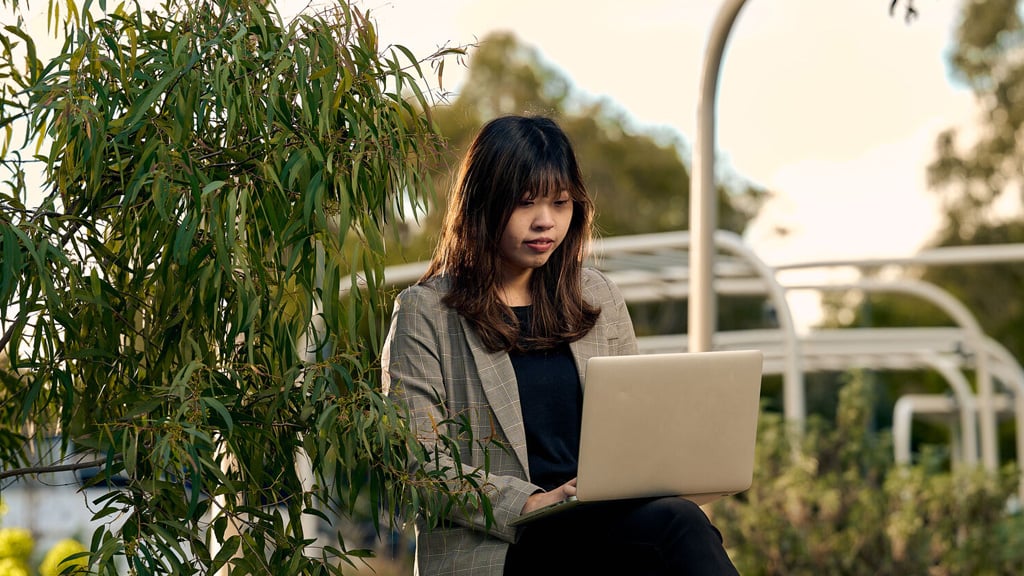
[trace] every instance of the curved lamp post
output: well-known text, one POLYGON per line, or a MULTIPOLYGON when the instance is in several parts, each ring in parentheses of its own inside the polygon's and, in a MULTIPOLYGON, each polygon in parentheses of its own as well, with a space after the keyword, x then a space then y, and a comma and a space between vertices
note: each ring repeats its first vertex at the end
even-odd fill
POLYGON ((713 287, 714 234, 717 227, 717 198, 714 174, 715 136, 715 108, 718 78, 727 39, 734 22, 746 0, 725 0, 712 27, 705 53, 697 105, 698 114, 696 139, 692 161, 691 174, 689 227, 691 238, 689 270, 690 268, 688 311, 688 349, 692 351, 707 351, 711 349, 716 320, 716 305, 713 287))

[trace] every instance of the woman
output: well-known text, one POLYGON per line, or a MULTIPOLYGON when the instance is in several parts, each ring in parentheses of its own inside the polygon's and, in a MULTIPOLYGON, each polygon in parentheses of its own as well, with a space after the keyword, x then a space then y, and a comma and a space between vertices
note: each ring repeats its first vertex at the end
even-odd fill
POLYGON ((484 509, 455 510, 434 529, 418 521, 417 568, 421 574, 726 574, 735 574, 718 532, 697 505, 677 497, 595 504, 516 528, 507 524, 522 513, 574 496, 582 395, 580 386, 588 357, 638 353, 630 316, 620 292, 601 272, 583 266, 590 239, 593 210, 569 139, 550 118, 509 116, 487 122, 469 148, 452 193, 442 234, 429 268, 417 284, 399 294, 383 354, 384 388, 409 413, 410 424, 427 446, 438 446, 439 457, 430 465, 450 470, 460 465, 466 473, 483 470, 492 523, 484 509), (456 452, 437 440, 439 434, 453 440, 456 452))

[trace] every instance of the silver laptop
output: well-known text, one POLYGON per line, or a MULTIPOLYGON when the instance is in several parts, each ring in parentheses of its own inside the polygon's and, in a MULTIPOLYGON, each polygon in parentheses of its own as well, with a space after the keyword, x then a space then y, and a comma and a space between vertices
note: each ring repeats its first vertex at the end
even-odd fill
POLYGON ((523 515, 509 523, 517 525, 589 502, 610 500, 680 495, 701 505, 747 490, 751 486, 764 355, 758 350, 723 351, 650 354, 590 358, 586 371, 576 497, 523 515))

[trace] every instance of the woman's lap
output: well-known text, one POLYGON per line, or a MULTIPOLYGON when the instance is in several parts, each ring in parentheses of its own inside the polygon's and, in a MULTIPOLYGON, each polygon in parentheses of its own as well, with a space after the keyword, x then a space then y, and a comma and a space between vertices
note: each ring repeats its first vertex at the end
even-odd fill
POLYGON ((518 542, 510 547, 505 566, 506 576, 576 573, 643 574, 737 574, 722 546, 721 535, 698 506, 690 501, 680 498, 664 498, 594 503, 543 519, 522 528, 518 542))

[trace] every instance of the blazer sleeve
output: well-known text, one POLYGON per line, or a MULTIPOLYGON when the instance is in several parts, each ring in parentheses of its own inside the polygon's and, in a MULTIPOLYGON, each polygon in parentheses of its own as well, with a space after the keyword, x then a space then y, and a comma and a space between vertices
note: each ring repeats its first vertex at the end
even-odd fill
MULTIPOLYGON (((494 470, 495 462, 491 459, 489 470, 481 463, 471 463, 468 453, 455 458, 448 446, 461 446, 470 452, 463 438, 457 438, 459 427, 451 422, 459 415, 451 408, 457 394, 461 402, 470 404, 483 403, 483 394, 478 385, 457 384, 469 389, 457 391, 448 387, 457 385, 446 381, 444 364, 460 361, 447 355, 442 339, 450 336, 449 331, 462 329, 448 324, 449 310, 441 303, 439 292, 429 286, 418 285, 405 289, 396 300, 390 329, 382 353, 382 383, 385 391, 406 414, 411 428, 420 442, 430 450, 436 450, 437 458, 422 464, 432 471, 443 470, 451 488, 457 488, 460 474, 476 476, 493 511, 494 522, 488 525, 482 509, 466 510, 453 509, 448 520, 511 542, 516 538, 516 529, 507 525, 508 520, 519 515, 528 498, 538 487, 504 470, 494 470)), ((481 430, 482 423, 468 423, 477 435, 481 430)))

